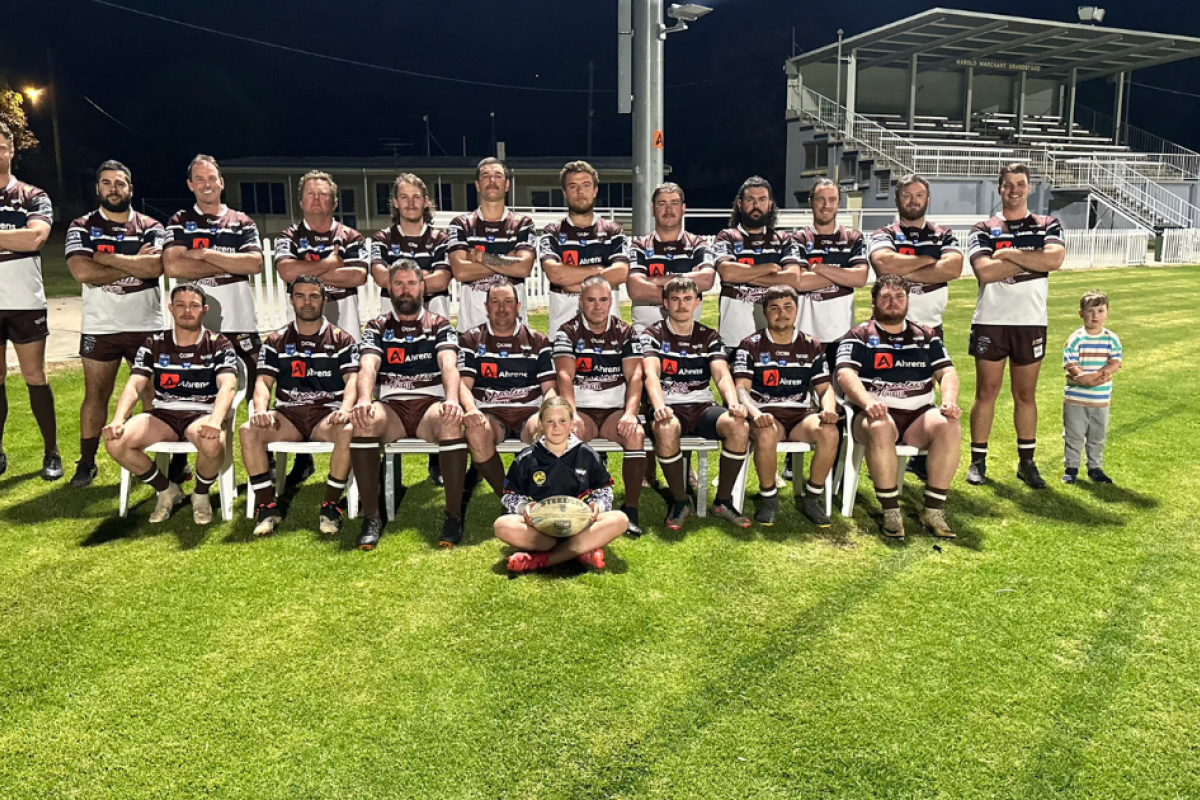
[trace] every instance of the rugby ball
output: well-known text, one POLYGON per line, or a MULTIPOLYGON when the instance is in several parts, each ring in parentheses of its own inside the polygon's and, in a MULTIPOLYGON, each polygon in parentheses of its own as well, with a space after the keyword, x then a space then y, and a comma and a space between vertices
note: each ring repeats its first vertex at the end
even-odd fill
POLYGON ((529 516, 534 528, 543 534, 559 538, 565 538, 579 533, 591 523, 592 509, 586 502, 575 497, 562 495, 549 497, 542 501, 533 503, 529 509, 529 516))

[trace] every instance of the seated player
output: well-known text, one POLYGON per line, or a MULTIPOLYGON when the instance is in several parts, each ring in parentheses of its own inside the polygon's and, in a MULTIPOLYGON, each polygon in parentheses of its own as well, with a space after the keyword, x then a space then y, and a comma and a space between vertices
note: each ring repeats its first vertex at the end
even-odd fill
POLYGON ((444 474, 445 518, 439 545, 452 547, 462 541, 462 490, 466 469, 466 443, 462 436, 462 409, 459 403, 458 340, 449 320, 423 309, 424 275, 417 261, 402 259, 389 265, 389 290, 393 311, 369 322, 363 331, 356 403, 350 414, 354 430, 350 448, 364 515, 358 546, 363 551, 375 549, 384 529, 379 504, 381 445, 412 436, 438 445, 444 474), (380 401, 372 402, 373 393, 378 385, 380 401))
POLYGON ((242 456, 256 509, 255 536, 270 535, 282 520, 268 466, 267 444, 274 442, 330 441, 334 444, 324 498, 319 513, 319 528, 322 534, 338 534, 341 529, 341 513, 338 504, 349 477, 351 428, 348 415, 356 397, 356 375, 359 369, 358 345, 351 336, 323 317, 327 294, 320 277, 302 274, 291 283, 289 293, 295 320, 268 336, 260 351, 250 419, 239 428, 242 456), (269 410, 272 386, 275 390, 275 410, 269 410))
POLYGON ((628 521, 623 513, 612 510, 612 479, 598 454, 572 434, 573 411, 564 397, 550 397, 542 403, 538 415, 543 434, 536 443, 522 451, 514 460, 505 481, 502 502, 507 513, 496 520, 494 527, 497 538, 519 549, 507 560, 508 569, 513 572, 523 572, 555 565, 574 558, 597 569, 605 568, 603 548, 625 531, 628 521), (592 522, 579 533, 564 539, 543 534, 533 527, 530 517, 530 504, 561 494, 584 499, 592 508, 592 522))
POLYGON ((464 429, 473 464, 498 495, 503 494, 504 470, 495 446, 509 437, 528 443, 534 442, 539 404, 555 393, 555 378, 550 343, 546 336, 519 321, 520 307, 515 288, 506 282, 497 282, 487 289, 485 304, 488 321, 462 334, 459 339, 459 366, 464 429))
POLYGON ((236 393, 237 377, 237 356, 228 338, 203 328, 202 321, 208 311, 205 293, 198 285, 183 283, 172 289, 169 310, 175 322, 172 329, 150 336, 138 351, 131 373, 109 424, 102 431, 108 453, 119 464, 157 491, 156 505, 149 522, 162 523, 183 500, 182 488, 158 470, 153 460, 142 451, 151 444, 188 440, 196 449, 195 487, 191 500, 195 524, 207 524, 213 520, 209 492, 226 458, 225 420, 236 393), (149 382, 153 389, 153 409, 130 418, 131 411, 149 382))
POLYGON ((605 277, 593 276, 583 281, 579 301, 579 314, 559 327, 554 344, 554 361, 557 378, 557 393, 576 409, 573 433, 585 443, 599 437, 620 443, 623 449, 623 474, 626 496, 622 511, 629 520, 628 533, 639 537, 643 531, 638 526, 638 505, 647 462, 644 446, 644 431, 638 417, 643 385, 643 373, 640 338, 630 326, 612 314, 612 288, 605 277))
POLYGON ((837 457, 839 441, 837 424, 838 414, 823 344, 795 327, 800 304, 798 293, 788 285, 768 288, 763 300, 767 326, 741 342, 735 353, 734 376, 740 403, 747 408, 750 420, 750 434, 755 446, 754 458, 763 504, 754 519, 765 525, 772 525, 778 512, 777 449, 780 441, 804 442, 814 446, 802 511, 817 527, 829 527, 831 523, 823 504, 824 485, 837 457), (811 397, 814 392, 819 399, 820 411, 814 410, 811 397))
POLYGON ((920 521, 939 538, 955 538, 945 519, 943 507, 960 458, 961 441, 960 410, 956 403, 959 386, 956 370, 934 330, 907 320, 909 288, 904 277, 882 274, 872 289, 873 318, 851 330, 838 348, 837 379, 848 403, 855 409, 852 436, 866 447, 866 462, 884 513, 883 533, 888 537, 904 537, 903 517, 899 505, 897 442, 928 450, 928 478, 920 521), (941 406, 935 405, 935 382, 941 387, 941 406))
POLYGON ((658 458, 672 494, 673 503, 665 522, 670 530, 679 531, 690 512, 686 494, 685 467, 680 446, 681 436, 695 436, 722 441, 717 494, 712 513, 744 529, 752 523, 732 504, 732 491, 748 449, 747 409, 739 403, 722 341, 715 331, 694 320, 693 313, 701 297, 695 282, 688 278, 674 278, 662 289, 667 318, 646 328, 642 342, 646 390, 653 413, 653 432, 658 458), (710 384, 715 379, 727 409, 713 403, 710 384))

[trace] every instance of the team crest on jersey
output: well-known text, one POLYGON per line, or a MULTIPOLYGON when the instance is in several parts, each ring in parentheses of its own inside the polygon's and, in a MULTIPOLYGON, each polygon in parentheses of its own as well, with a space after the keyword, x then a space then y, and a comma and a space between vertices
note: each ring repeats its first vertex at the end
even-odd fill
POLYGON ((396 244, 392 244, 390 248, 391 255, 399 255, 402 251, 400 245, 396 244))
POLYGON ((477 347, 477 355, 484 355, 486 352, 486 348, 484 344, 479 344, 477 347))
POLYGON ((872 347, 877 347, 880 343, 880 338, 876 335, 871 335, 868 339, 868 345, 872 347))
POLYGON ((539 487, 545 484, 546 479, 546 475, 544 471, 538 470, 533 473, 532 478, 533 482, 539 487))
POLYGON ((898 242, 906 242, 907 240, 906 235, 902 232, 897 232, 895 235, 895 240, 898 242))
POLYGON ((285 355, 292 356, 290 355, 295 355, 296 351, 296 346, 288 343, 285 347, 285 355))
POLYGON ((567 234, 560 232, 558 236, 559 245, 566 244, 567 240, 567 234))
POLYGON ((760 355, 760 362, 763 364, 768 364, 770 361, 770 356, 764 353, 760 355))
POLYGON ((744 250, 743 246, 741 242, 734 243, 734 252, 740 254, 744 250))
POLYGON ((103 235, 103 231, 98 227, 92 227, 90 231, 91 236, 95 238, 101 237, 103 235))
POLYGON ((576 350, 579 352, 582 352, 586 350, 586 345, 584 339, 579 339, 576 346, 576 350))
MULTIPOLYGON (((646 256, 651 259, 655 253, 653 247, 648 247, 646 250, 646 256)), ((669 254, 667 257, 669 258, 669 254)))
POLYGON ((578 242, 581 247, 585 247, 586 246, 588 241, 586 238, 580 237, 578 241, 578 242))
POLYGON ((165 367, 170 365, 170 357, 164 353, 159 356, 159 366, 165 367))
POLYGON ((391 330, 384 330, 383 337, 384 341, 393 341, 395 338, 395 333, 391 330))
POLYGON ((1002 235, 1002 229, 998 227, 992 227, 991 230, 991 235, 996 236, 1002 235))
POLYGON ((670 352, 670 347, 669 343, 664 341, 662 344, 662 350, 665 354, 670 352))
POLYGON ((500 351, 499 352, 499 357, 502 358, 506 358, 510 355, 508 350, 502 350, 500 351))
POLYGON ((586 482, 588 476, 587 469, 582 469, 578 468, 574 470, 578 480, 582 483, 586 482))
POLYGON ((309 242, 306 237, 302 237, 299 241, 299 247, 307 249, 309 246, 309 242))
POLYGON ((754 334, 750 337, 749 337, 751 342, 755 342, 755 343, 761 340, 761 335, 759 334, 754 334))
POLYGON ((196 232, 198 228, 197 227, 196 223, 192 221, 185 222, 185 230, 188 232, 196 232))

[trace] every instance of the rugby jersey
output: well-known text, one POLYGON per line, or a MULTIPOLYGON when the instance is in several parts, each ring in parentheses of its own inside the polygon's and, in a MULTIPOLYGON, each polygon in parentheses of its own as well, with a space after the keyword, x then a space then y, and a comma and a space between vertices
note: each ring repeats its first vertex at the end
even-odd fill
MULTIPOLYGON (((301 261, 317 261, 333 256, 341 257, 346 267, 367 268, 369 263, 369 248, 363 236, 357 231, 334 220, 329 231, 322 232, 314 231, 303 221, 296 223, 278 235, 275 247, 275 259, 293 259, 301 261)), ((352 297, 357 298, 357 288, 326 286, 326 300, 337 302, 352 297)))
MULTIPOLYGON (((872 235, 869 247, 869 257, 886 250, 904 255, 926 256, 938 260, 950 253, 962 253, 961 247, 951 229, 927 221, 922 228, 907 226, 897 220, 889 225, 879 229, 872 235)), ((932 328, 941 327, 948 296, 947 282, 927 283, 914 282, 910 280, 908 318, 920 325, 932 328)))
POLYGON ((363 328, 360 355, 374 355, 381 358, 376 381, 380 400, 390 400, 416 396, 446 397, 437 355, 444 351, 452 352, 458 360, 458 335, 447 319, 424 310, 416 320, 399 320, 392 311, 373 319, 363 328))
MULTIPOLYGON (((0 310, 41 310, 47 308, 41 266, 41 258, 38 252, 16 252, 0 248, 0 261, 5 279, 0 284, 0 310)), ((29 222, 38 220, 53 225, 53 208, 50 198, 43 190, 18 180, 11 174, 8 183, 0 192, 0 230, 13 230, 27 228, 29 222)))
POLYGON ((167 410, 212 412, 218 392, 217 376, 225 374, 236 375, 238 359, 231 343, 224 335, 202 328, 196 344, 182 347, 176 344, 173 330, 162 331, 147 338, 136 354, 131 374, 145 376, 151 380, 154 392, 154 407, 167 410))
MULTIPOLYGON (((653 234, 648 234, 633 240, 630 253, 631 259, 630 274, 638 273, 649 278, 687 274, 705 269, 715 269, 712 250, 704 239, 685 230, 678 239, 665 241, 659 239, 653 234)), ((663 308, 660 300, 652 301, 632 300, 632 321, 639 330, 664 319, 663 308)), ((697 307, 695 319, 699 320, 702 309, 697 307)))
MULTIPOLYGON (((1100 334, 1089 334, 1084 327, 1080 327, 1070 335, 1063 350, 1063 369, 1077 365, 1085 372, 1097 371, 1104 367, 1110 359, 1122 360, 1122 346, 1116 334, 1105 327, 1100 334)), ((1064 402, 1071 404, 1101 407, 1110 405, 1113 387, 1112 379, 1098 386, 1081 386, 1067 381, 1064 391, 1064 402)))
MULTIPOLYGON (((127 276, 110 283, 96 286, 88 283, 81 284, 82 302, 81 334, 100 335, 144 331, 158 331, 164 328, 159 280, 127 276)), ((160 253, 166 234, 161 223, 133 210, 127 222, 114 221, 102 208, 72 221, 67 233, 65 255, 68 259, 74 256, 92 257, 99 252, 136 257, 143 246, 150 245, 160 253)))
POLYGON ((317 334, 304 336, 293 322, 269 335, 263 343, 258 355, 258 374, 270 376, 275 379, 275 404, 277 408, 319 406, 335 409, 340 408, 344 398, 345 376, 359 372, 359 352, 357 343, 350 335, 324 319, 317 334))
POLYGON ((689 333, 677 334, 670 328, 670 319, 665 319, 647 328, 642 335, 643 357, 657 359, 660 364, 660 382, 666 405, 714 403, 710 385, 712 377, 711 364, 717 361, 727 362, 723 344, 716 330, 694 321, 689 333))
POLYGON ((953 366, 941 340, 931 329, 906 319, 903 332, 895 334, 888 332, 871 320, 854 327, 838 347, 837 368, 849 368, 856 372, 868 393, 875 399, 891 409, 904 410, 918 410, 935 404, 935 371, 953 366))
MULTIPOLYGON (((414 260, 426 275, 426 280, 434 272, 440 270, 450 271, 448 256, 448 233, 425 224, 418 236, 405 236, 398 223, 376 232, 371 240, 371 265, 387 268, 401 259, 414 260)), ((450 297, 449 287, 441 291, 425 291, 424 298, 428 300, 437 297, 450 297)), ((388 288, 384 287, 381 294, 385 298, 390 298, 388 288)))
MULTIPOLYGON (((232 253, 262 253, 262 248, 257 228, 251 217, 222 205, 219 214, 209 215, 194 207, 177 212, 168 222, 164 248, 183 247, 190 249, 211 249, 217 252, 232 253)), ((209 297, 209 311, 204 320, 205 328, 231 333, 257 332, 258 328, 256 313, 248 275, 224 273, 191 281, 204 288, 209 297)))
MULTIPOLYGON (((799 316, 799 329, 810 336, 825 342, 840 339, 854 325, 854 288, 833 284, 803 294, 800 301, 799 316)), ((838 225, 833 233, 823 235, 810 226, 793 233, 793 240, 798 258, 809 265, 826 264, 844 268, 857 267, 867 264, 865 242, 861 232, 838 225)))
MULTIPOLYGON (((604 218, 594 217, 592 226, 578 227, 571 224, 569 218, 547 224, 539 238, 537 254, 539 262, 556 261, 568 266, 596 266, 607 267, 616 262, 629 262, 628 240, 620 224, 604 218)), ((569 293, 563 286, 550 282, 550 292, 569 293)))
POLYGON ((750 397, 759 408, 774 406, 813 408, 812 389, 823 383, 829 383, 831 379, 822 343, 802 332, 796 333, 790 343, 780 344, 772 340, 767 330, 763 328, 741 342, 735 352, 735 359, 732 371, 735 379, 751 380, 750 397))
POLYGON ((506 476, 501 500, 506 512, 520 514, 529 503, 563 495, 576 497, 590 503, 595 502, 605 511, 611 510, 613 481, 602 459, 593 449, 571 434, 568 440, 567 450, 559 457, 546 447, 544 436, 515 457, 506 476))
POLYGON ((640 359, 642 355, 640 337, 635 334, 632 327, 615 316, 610 316, 605 330, 598 334, 593 332, 580 314, 562 326, 557 332, 553 346, 553 357, 573 358, 575 365, 574 391, 576 408, 609 409, 622 409, 626 404, 626 389, 623 365, 627 359, 640 359))
MULTIPOLYGON (((515 250, 525 250, 536 253, 534 226, 532 219, 526 216, 517 216, 507 208, 502 218, 497 221, 484 220, 479 210, 455 217, 448 228, 448 252, 472 249, 496 255, 505 255, 515 250)), ((463 287, 478 292, 484 292, 492 285, 505 280, 519 287, 524 284, 524 278, 513 278, 493 273, 475 280, 464 283, 463 287)))
MULTIPOLYGON (((1027 326, 1047 326, 1048 273, 1043 272, 1023 271, 1004 280, 980 285, 976 309, 971 324, 1027 326)), ((1062 226, 1055 217, 1031 214, 1021 219, 1010 221, 1001 216, 994 216, 977 224, 972 228, 969 239, 969 254, 972 265, 981 257, 991 257, 996 250, 1014 247, 1021 250, 1044 249, 1046 245, 1065 245, 1062 226)))
MULTIPOLYGON (((712 247, 715 267, 720 267, 723 263, 736 262, 748 266, 755 266, 767 263, 775 263, 783 267, 800 262, 790 235, 767 227, 756 233, 749 233, 740 227, 721 230, 714 239, 712 247)), ((729 281, 722 281, 721 296, 752 304, 760 303, 768 288, 729 281)))
POLYGON ((459 339, 459 370, 462 376, 474 378, 472 393, 478 408, 507 405, 538 405, 542 395, 541 381, 555 381, 550 344, 547 336, 519 322, 513 335, 501 336, 494 333, 489 322, 463 333, 459 339))

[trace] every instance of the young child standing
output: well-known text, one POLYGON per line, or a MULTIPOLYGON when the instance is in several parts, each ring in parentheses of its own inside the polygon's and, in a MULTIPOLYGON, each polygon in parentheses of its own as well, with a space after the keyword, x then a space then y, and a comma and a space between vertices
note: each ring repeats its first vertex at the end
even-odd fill
POLYGON ((1105 326, 1109 313, 1108 295, 1100 291, 1089 291, 1081 298, 1079 314, 1085 324, 1070 335, 1063 350, 1063 366, 1067 374, 1063 408, 1064 468, 1062 480, 1066 485, 1076 483, 1081 457, 1086 449, 1088 478, 1097 483, 1114 483, 1103 471, 1103 453, 1106 441, 1112 390, 1112 377, 1122 366, 1122 350, 1119 338, 1105 326))

